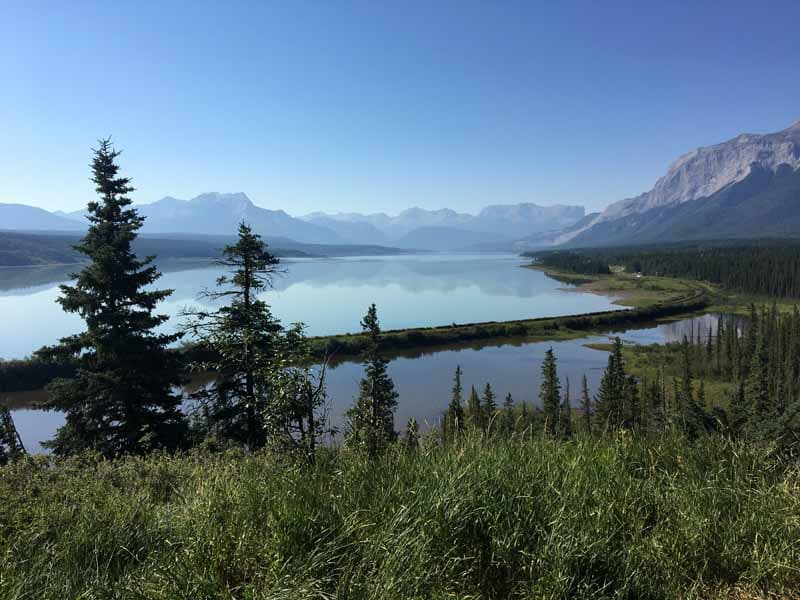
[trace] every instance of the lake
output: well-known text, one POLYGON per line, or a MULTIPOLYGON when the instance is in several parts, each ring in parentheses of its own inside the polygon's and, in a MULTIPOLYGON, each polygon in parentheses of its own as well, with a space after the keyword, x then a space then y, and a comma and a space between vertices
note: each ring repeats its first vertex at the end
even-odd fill
MULTIPOLYGON (((360 320, 370 303, 376 303, 383 329, 555 316, 612 309, 614 298, 578 292, 536 270, 522 268, 527 260, 512 255, 422 254, 378 257, 307 259, 289 259, 282 261, 285 273, 274 278, 274 288, 263 295, 277 316, 287 324, 300 321, 307 324, 309 336, 359 331, 360 320)), ((76 267, 0 269, 0 357, 7 359, 24 357, 42 346, 80 330, 83 324, 78 316, 64 313, 56 303, 59 293, 58 285, 68 281, 68 273, 76 267)), ((157 287, 174 289, 174 293, 158 310, 172 317, 163 329, 173 331, 180 325, 180 311, 187 307, 211 306, 211 302, 198 297, 205 288, 211 287, 222 272, 219 268, 200 263, 171 262, 160 265, 164 272, 157 287)))
MULTIPOLYGON (((516 256, 500 255, 429 255, 283 261, 288 273, 276 279, 274 289, 264 294, 276 314, 286 322, 305 321, 312 336, 358 330, 358 324, 369 303, 376 302, 384 329, 393 328, 552 316, 614 309, 613 298, 580 292, 535 270, 521 268, 525 261, 516 256)), ((400 395, 396 419, 398 429, 412 416, 422 423, 435 424, 449 399, 453 373, 458 364, 464 371, 463 381, 467 394, 471 385, 481 390, 488 380, 501 400, 509 392, 516 401, 537 402, 540 365, 546 350, 553 346, 562 379, 569 378, 575 404, 580 390, 580 379, 585 372, 593 391, 607 362, 607 353, 585 347, 590 341, 605 341, 607 336, 559 342, 510 344, 425 353, 417 358, 395 358, 388 367, 400 395)), ((65 281, 63 271, 46 276, 34 269, 25 274, 14 272, 11 283, 0 284, 0 350, 6 357, 20 357, 80 328, 82 322, 72 315, 65 315, 55 303, 59 283, 65 281), (33 282, 26 287, 18 282, 33 282)), ((208 304, 197 297, 221 272, 206 265, 164 265, 165 274, 159 284, 176 290, 162 310, 176 317, 184 307, 208 304)), ((346 362, 328 370, 327 383, 332 424, 341 425, 343 415, 356 395, 362 366, 346 362)), ((40 443, 51 437, 63 420, 59 414, 18 407, 12 414, 29 451, 41 451, 40 443)), ((624 332, 623 339, 640 343, 655 343, 679 339, 692 327, 705 329, 716 320, 708 317, 624 332)), ((13 398, 17 406, 36 393, 13 398)))

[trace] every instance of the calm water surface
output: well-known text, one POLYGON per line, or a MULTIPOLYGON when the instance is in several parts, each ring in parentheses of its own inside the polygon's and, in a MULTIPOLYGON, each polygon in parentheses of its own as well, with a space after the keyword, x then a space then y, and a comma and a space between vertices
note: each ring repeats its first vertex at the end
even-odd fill
MULTIPOLYGON (((286 323, 302 321, 307 324, 309 336, 358 331, 360 320, 371 302, 377 303, 383 329, 563 315, 612 309, 613 298, 577 292, 535 270, 521 268, 525 260, 513 255, 460 255, 431 254, 385 257, 291 260, 282 261, 287 273, 275 278, 273 290, 265 292, 264 297, 279 318, 286 323)), ((0 356, 6 359, 24 357, 42 346, 81 329, 82 321, 75 315, 65 314, 55 302, 59 294, 58 285, 67 281, 68 268, 0 269, 0 356)), ((181 309, 211 304, 199 296, 204 289, 212 286, 221 272, 217 267, 195 264, 162 264, 163 274, 158 287, 175 289, 173 295, 160 306, 160 311, 173 317, 164 327, 171 332, 179 326, 181 309)))
MULTIPOLYGON (((537 271, 520 268, 523 263, 518 257, 432 255, 395 257, 286 261, 288 273, 275 281, 275 289, 265 295, 283 321, 307 321, 311 335, 355 330, 367 304, 374 301, 378 306, 384 328, 562 315, 615 308, 611 298, 571 291, 537 271)), ((434 352, 414 358, 395 358, 388 367, 400 395, 396 421, 400 430, 410 416, 427 425, 436 424, 449 399, 453 373, 458 364, 464 371, 463 382, 467 393, 472 385, 480 390, 489 381, 500 399, 510 392, 517 402, 537 403, 540 366, 546 350, 553 346, 562 379, 570 378, 572 397, 576 403, 583 373, 594 391, 607 361, 607 353, 585 347, 587 342, 607 340, 607 336, 560 342, 507 345, 434 352)), ((2 351, 7 356, 23 356, 58 337, 79 330, 81 322, 62 313, 54 301, 58 294, 59 270, 49 276, 35 270, 27 275, 33 279, 49 277, 50 281, 36 281, 28 287, 12 287, 20 283, 0 285, 0 302, 2 351)), ((176 316, 184 306, 198 304, 197 296, 220 273, 216 268, 206 267, 167 271, 160 284, 177 290, 164 311, 176 316)), ((341 426, 344 413, 354 399, 362 370, 359 363, 343 363, 327 371, 330 422, 341 426)), ((41 451, 40 442, 50 438, 63 420, 61 414, 17 407, 12 414, 29 451, 41 451)), ((627 342, 659 343, 681 339, 692 328, 705 330, 717 320, 709 316, 620 333, 627 342)), ((14 396, 15 405, 24 406, 36 393, 14 396)), ((16 273, 17 282, 25 278, 16 273)))
MULTIPOLYGON (((436 424, 449 399, 453 373, 459 364, 464 372, 463 383, 467 394, 473 385, 480 391, 487 381, 491 383, 500 402, 510 392, 516 402, 538 403, 541 363, 548 348, 552 347, 557 358, 559 373, 563 383, 569 378, 573 405, 577 405, 582 375, 586 374, 591 392, 595 393, 609 353, 585 347, 590 342, 606 342, 616 334, 629 343, 663 343, 680 340, 691 332, 716 327, 716 315, 705 315, 700 317, 639 329, 568 341, 518 344, 434 352, 414 358, 396 358, 389 363, 389 372, 400 396, 396 416, 396 427, 402 430, 409 417, 413 417, 425 427, 436 424)), ((336 426, 342 426, 344 414, 355 398, 363 369, 359 363, 342 363, 327 371, 328 410, 331 423, 336 426)), ((64 418, 58 413, 23 408, 11 411, 28 451, 41 452, 41 442, 51 438, 64 418)), ((12 399, 19 405, 41 397, 40 393, 32 392, 17 395, 12 399)))

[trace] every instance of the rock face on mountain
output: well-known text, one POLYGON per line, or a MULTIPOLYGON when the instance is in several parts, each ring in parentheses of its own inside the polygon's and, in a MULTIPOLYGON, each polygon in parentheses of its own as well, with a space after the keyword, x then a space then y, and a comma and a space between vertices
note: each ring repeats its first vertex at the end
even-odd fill
POLYGON ((606 210, 581 228, 574 228, 558 237, 556 242, 574 244, 609 244, 739 236, 780 235, 787 233, 786 224, 800 214, 800 204, 797 200, 800 181, 796 174, 800 168, 800 121, 784 131, 765 135, 743 134, 721 144, 699 148, 677 159, 649 192, 611 204, 606 210))

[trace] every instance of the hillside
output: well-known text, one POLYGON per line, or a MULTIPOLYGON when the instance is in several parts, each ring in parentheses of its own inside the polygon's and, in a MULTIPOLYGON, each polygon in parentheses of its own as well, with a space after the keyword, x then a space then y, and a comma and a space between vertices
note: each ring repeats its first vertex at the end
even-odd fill
POLYGON ((674 241, 705 238, 752 237, 768 235, 795 236, 799 233, 800 211, 800 122, 782 131, 766 135, 744 134, 723 143, 695 150, 677 159, 650 191, 633 198, 614 203, 584 226, 563 232, 555 241, 575 246, 620 244, 653 241, 674 241))
POLYGON ((616 219, 601 221, 582 231, 569 241, 570 246, 614 245, 636 243, 709 239, 775 237, 800 237, 800 170, 792 170, 787 166, 782 166, 775 173, 756 166, 745 179, 709 196, 688 202, 651 208, 643 214, 632 214, 616 219))
POLYGON ((22 230, 37 231, 41 230, 60 231, 76 231, 84 229, 84 225, 73 219, 58 215, 36 207, 19 204, 8 204, 0 203, 0 230, 22 230))

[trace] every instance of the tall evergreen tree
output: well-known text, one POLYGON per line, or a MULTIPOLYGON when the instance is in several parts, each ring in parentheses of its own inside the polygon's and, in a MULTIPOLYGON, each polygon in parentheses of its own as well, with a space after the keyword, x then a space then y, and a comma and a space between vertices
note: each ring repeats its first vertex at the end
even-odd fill
POLYGON ((592 407, 587 378, 585 374, 582 377, 581 405, 582 417, 584 428, 586 433, 591 433, 592 429, 592 407))
POLYGON ((609 356, 608 363, 601 380, 595 404, 596 417, 600 430, 616 430, 622 425, 623 417, 624 391, 626 378, 621 339, 617 336, 614 341, 612 352, 609 356))
POLYGON ((645 392, 646 396, 644 409, 646 413, 646 432, 653 434, 662 433, 665 429, 667 424, 666 405, 663 371, 659 370, 657 377, 645 386, 645 392))
POLYGON ((482 396, 482 406, 484 426, 488 429, 492 426, 493 420, 497 411, 497 406, 496 397, 489 382, 488 381, 485 385, 482 396))
POLYGON ((735 382, 735 386, 731 394, 729 403, 730 409, 730 414, 728 422, 731 433, 735 436, 740 436, 745 434, 751 411, 746 398, 744 381, 741 379, 735 382))
POLYGON ((66 312, 78 314, 86 323, 86 331, 61 339, 59 345, 41 350, 41 356, 62 361, 73 360, 78 368, 75 378, 55 380, 48 388, 51 408, 65 411, 65 423, 47 445, 57 454, 65 456, 91 447, 108 456, 130 453, 142 453, 151 449, 177 447, 186 433, 185 421, 179 409, 182 398, 172 391, 183 382, 177 357, 166 348, 180 337, 155 332, 169 317, 153 313, 157 305, 171 294, 173 290, 155 290, 151 287, 161 275, 150 257, 138 259, 131 246, 144 220, 131 205, 128 195, 133 191, 129 178, 121 177, 116 160, 119 154, 105 138, 94 152, 91 169, 99 200, 88 203, 89 230, 75 249, 89 259, 89 264, 72 277, 74 285, 62 285, 58 301, 66 312))
POLYGON ((0 466, 16 461, 26 454, 24 446, 15 425, 9 409, 4 406, 0 406, 0 466))
POLYGON ((766 420, 772 416, 770 389, 769 356, 764 336, 760 335, 754 343, 754 349, 752 355, 748 376, 745 383, 745 401, 750 410, 750 419, 748 425, 749 429, 754 430, 760 429, 766 420))
POLYGON ((451 398, 445 418, 445 439, 455 439, 463 432, 465 425, 465 419, 463 403, 463 388, 461 379, 462 375, 462 370, 458 364, 454 376, 451 398))
POLYGON ((359 385, 359 395, 355 403, 347 412, 348 425, 346 439, 348 446, 366 451, 369 456, 375 456, 383 452, 389 444, 397 440, 397 434, 394 428, 394 416, 398 395, 394 388, 394 384, 388 373, 388 361, 382 355, 380 349, 380 339, 381 331, 376 307, 373 302, 361 322, 362 329, 370 342, 364 367, 364 375, 359 385))
POLYGON ((624 403, 624 419, 623 424, 627 429, 634 430, 639 430, 641 423, 641 410, 639 394, 639 387, 637 379, 631 375, 625 378, 623 391, 624 403))
POLYGON ((692 370, 691 349, 686 338, 684 338, 681 349, 682 363, 682 374, 677 391, 676 414, 677 423, 680 429, 691 439, 698 437, 704 430, 707 418, 704 408, 698 404, 694 390, 692 370))
POLYGON ((474 386, 472 386, 469 398, 467 404, 467 417, 472 428, 479 430, 483 429, 484 424, 483 409, 479 396, 474 386))
POLYGON ((570 396, 570 388, 569 379, 566 378, 563 396, 560 407, 558 425, 558 436, 563 439, 568 439, 572 437, 573 433, 572 412, 570 396))
POLYGON ((185 313, 188 319, 183 328, 196 339, 203 358, 193 363, 194 370, 215 372, 216 380, 193 395, 199 404, 198 419, 204 433, 222 441, 242 444, 253 450, 265 446, 267 439, 266 421, 275 415, 276 407, 271 403, 276 373, 284 363, 282 353, 282 325, 272 314, 268 305, 257 296, 272 285, 272 279, 278 271, 278 259, 271 254, 263 240, 244 222, 239 226, 237 243, 224 247, 221 260, 215 261, 228 272, 217 280, 217 290, 203 292, 206 297, 216 302, 228 301, 215 311, 198 310, 185 313))
POLYGON ((502 424, 502 432, 505 437, 510 437, 514 430, 515 421, 514 414, 514 402, 511 393, 508 393, 505 398, 503 403, 502 424))
POLYGON ((545 432, 552 436, 556 436, 558 424, 561 399, 561 391, 560 382, 557 373, 556 359, 551 347, 545 352, 545 358, 541 367, 541 376, 540 391, 539 395, 545 419, 545 432))
POLYGON ((703 409, 707 409, 707 401, 705 391, 705 381, 701 378, 697 390, 697 395, 696 402, 699 407, 703 409))

